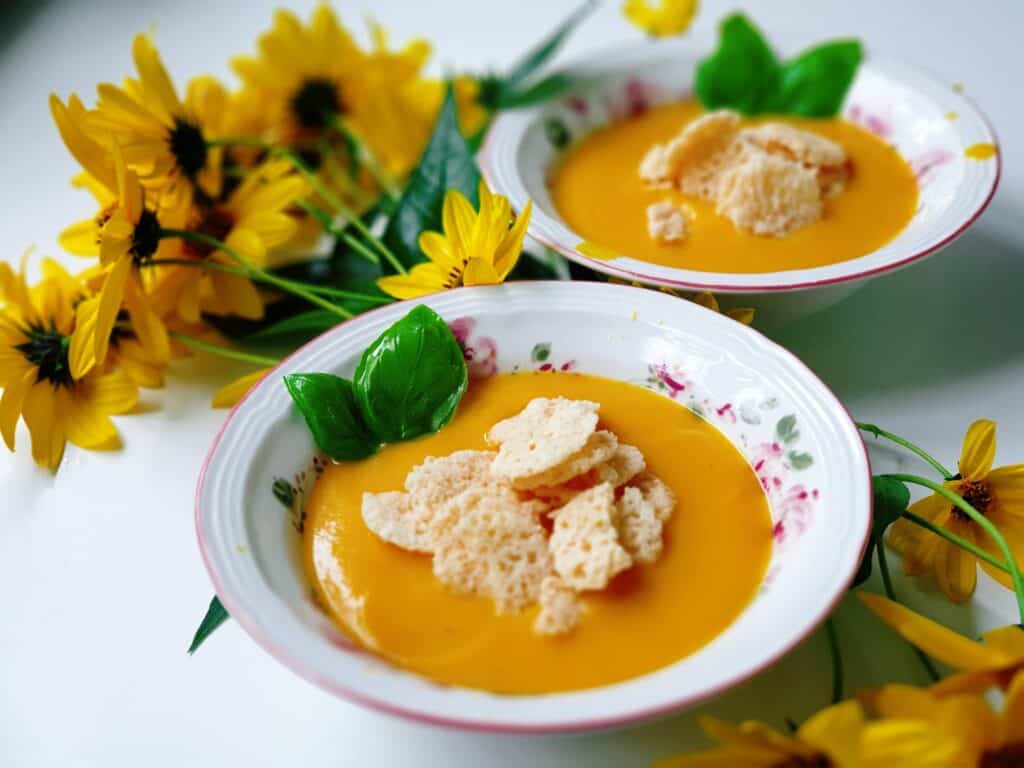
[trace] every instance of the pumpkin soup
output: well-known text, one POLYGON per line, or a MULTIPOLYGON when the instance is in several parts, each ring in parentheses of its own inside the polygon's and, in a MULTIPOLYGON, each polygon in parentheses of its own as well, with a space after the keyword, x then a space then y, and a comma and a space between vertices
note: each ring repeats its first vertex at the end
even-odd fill
MULTIPOLYGON (((443 683, 517 694, 565 691, 612 683, 653 671, 692 653, 722 631, 751 600, 764 574, 771 551, 771 524, 766 497, 746 461, 717 429, 671 399, 632 384, 576 373, 524 372, 499 375, 471 384, 449 426, 414 441, 389 445, 365 460, 330 465, 316 484, 308 506, 304 537, 304 560, 318 600, 342 631, 358 644, 398 665, 443 683), (625 456, 618 473, 607 468, 563 507, 539 516, 551 533, 556 571, 560 566, 554 540, 572 549, 570 514, 584 517, 602 504, 610 509, 613 487, 643 464, 647 467, 625 488, 618 488, 617 514, 641 511, 651 485, 665 481, 660 497, 676 502, 659 515, 655 550, 635 549, 636 540, 622 536, 625 551, 611 553, 624 560, 593 584, 590 571, 574 581, 569 570, 544 578, 538 604, 523 608, 517 592, 498 595, 462 594, 437 580, 438 566, 409 533, 385 529, 386 506, 424 492, 425 482, 446 466, 464 465, 471 474, 483 451, 499 441, 505 451, 519 426, 515 421, 535 409, 570 426, 551 432, 579 431, 578 421, 592 418, 586 408, 600 415, 580 435, 587 446, 595 435, 614 435, 625 456)), ((498 467, 540 505, 560 476, 521 473, 534 458, 509 449, 498 467), (539 486, 524 477, 543 478, 548 485, 539 486)), ((532 533, 516 531, 517 540, 530 544, 532 533)))
POLYGON ((567 154, 554 176, 551 192, 556 207, 568 225, 598 249, 664 265, 703 271, 751 273, 818 267, 862 256, 886 244, 906 226, 917 207, 917 184, 909 165, 895 150, 873 134, 841 118, 807 120, 789 116, 743 118, 728 112, 705 114, 696 101, 663 105, 595 132, 567 154), (684 145, 681 130, 702 120, 708 127, 731 131, 741 139, 733 145, 761 146, 755 163, 744 163, 722 176, 717 201, 704 187, 713 149, 719 157, 738 154, 705 145, 717 137, 694 136, 684 145), (680 185, 659 178, 673 149, 693 154, 694 173, 680 185), (779 145, 790 140, 801 140, 801 148, 820 156, 821 162, 792 164, 790 147, 779 145), (758 218, 750 214, 758 197, 776 206, 781 201, 791 205, 788 211, 772 210, 758 218), (831 154, 844 159, 842 163, 831 163, 831 154), (766 184, 779 189, 758 190, 766 184))

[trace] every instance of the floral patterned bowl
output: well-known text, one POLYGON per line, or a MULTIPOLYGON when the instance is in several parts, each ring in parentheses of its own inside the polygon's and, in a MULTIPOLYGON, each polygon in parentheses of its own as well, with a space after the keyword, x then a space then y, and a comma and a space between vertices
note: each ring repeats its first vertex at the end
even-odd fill
POLYGON ((621 255, 608 260, 589 257, 576 249, 583 238, 566 225, 553 205, 547 182, 564 153, 593 130, 656 104, 690 98, 694 68, 700 57, 683 41, 668 41, 624 48, 584 61, 568 70, 575 83, 569 94, 533 109, 505 112, 492 125, 479 161, 490 186, 508 197, 516 211, 531 197, 535 203, 528 234, 576 262, 617 278, 689 290, 747 294, 742 303, 757 307, 764 317, 775 313, 778 320, 815 311, 846 297, 870 278, 912 263, 950 243, 979 217, 994 193, 1001 170, 995 135, 983 115, 957 88, 941 84, 900 63, 872 56, 861 65, 841 114, 883 138, 906 158, 915 172, 920 192, 918 208, 908 226, 887 245, 856 259, 817 268, 746 274, 706 272, 658 265, 621 255))
POLYGON ((465 351, 473 379, 515 369, 576 370, 629 381, 664 394, 705 417, 745 455, 766 489, 775 525, 773 554, 759 593, 731 626, 693 655, 650 674, 606 687, 542 696, 510 696, 439 685, 354 648, 317 608, 298 557, 306 495, 325 465, 281 381, 285 373, 323 370, 350 377, 364 347, 413 305, 406 301, 363 314, 310 342, 277 367, 232 411, 210 450, 197 484, 196 523, 200 548, 219 597, 233 618, 267 651, 297 673, 332 693, 385 711, 436 724, 506 732, 537 732, 593 729, 623 724, 692 704, 736 685, 777 660, 813 630, 846 592, 864 551, 871 519, 870 467, 859 433, 839 401, 795 356, 743 325, 682 299, 627 286, 543 282, 457 289, 422 300, 450 323, 465 351))

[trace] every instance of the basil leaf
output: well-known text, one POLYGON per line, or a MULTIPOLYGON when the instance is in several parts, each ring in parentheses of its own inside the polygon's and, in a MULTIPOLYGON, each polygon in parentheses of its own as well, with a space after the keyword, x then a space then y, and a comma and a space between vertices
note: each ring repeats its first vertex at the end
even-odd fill
POLYGON ((769 107, 771 111, 808 117, 830 117, 838 114, 862 58, 862 48, 859 42, 850 40, 827 43, 808 50, 783 65, 777 91, 769 107))
POLYGON ((694 89, 698 99, 707 110, 730 108, 747 115, 759 114, 774 96, 780 79, 780 66, 775 55, 756 27, 743 14, 732 14, 721 23, 719 31, 720 36, 718 49, 697 66, 694 89))
POLYGON ((442 210, 445 194, 450 189, 460 190, 475 206, 478 202, 478 187, 480 176, 471 150, 459 129, 453 92, 450 84, 429 141, 405 191, 402 195, 383 235, 383 241, 407 267, 425 259, 418 244, 420 233, 427 230, 442 231, 442 210))
POLYGON ((881 475, 872 477, 873 508, 872 532, 864 555, 852 585, 857 587, 870 577, 876 547, 884 546, 883 538, 887 527, 901 517, 909 504, 910 494, 905 484, 888 476, 881 475))
POLYGON ((573 82, 570 77, 562 73, 554 73, 520 90, 512 92, 503 91, 498 104, 499 108, 508 109, 523 107, 546 101, 559 95, 567 90, 573 82))
POLYGON ((284 382, 293 400, 305 419, 318 447, 333 459, 341 461, 363 459, 375 453, 380 445, 364 422, 357 406, 352 383, 335 375, 324 373, 300 373, 285 375, 284 382))
POLYGON ((525 81, 543 66, 557 51, 575 28, 596 6, 595 0, 588 0, 565 20, 547 37, 515 63, 502 81, 502 87, 511 90, 525 81))
POLYGON ((366 423, 381 442, 390 443, 406 440, 437 431, 450 421, 467 386, 467 372, 462 350, 446 323, 430 308, 420 304, 383 333, 363 354, 353 377, 355 397, 366 423))
POLYGON ((214 596, 211 601, 204 617, 196 631, 187 652, 192 654, 204 643, 206 639, 230 617, 218 597, 214 596))

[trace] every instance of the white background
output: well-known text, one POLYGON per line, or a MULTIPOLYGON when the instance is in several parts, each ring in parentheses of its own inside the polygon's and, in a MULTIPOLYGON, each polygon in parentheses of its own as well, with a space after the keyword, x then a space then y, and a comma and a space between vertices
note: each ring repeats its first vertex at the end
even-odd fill
MULTIPOLYGON (((27 449, 0 458, 0 767, 446 765, 639 765, 696 742, 692 713, 615 734, 534 738, 460 734, 404 723, 334 699, 281 668, 230 622, 192 659, 183 653, 212 593, 193 538, 192 497, 198 467, 225 413, 207 408, 213 390, 243 369, 202 358, 173 366, 166 391, 145 392, 136 414, 118 419, 126 448, 113 454, 88 454, 71 447, 56 477, 33 468, 27 449)), ((1024 285, 1024 163, 1018 150, 1024 111, 1020 97, 1024 4, 1010 0, 967 3, 777 0, 747 4, 781 50, 789 52, 831 36, 859 35, 871 48, 912 62, 950 83, 960 82, 991 117, 1003 141, 1004 178, 991 208, 963 238, 934 259, 873 283, 844 304, 777 334, 834 387, 855 415, 916 439, 952 464, 969 421, 987 415, 1000 421, 999 464, 1024 460, 1024 342, 1021 337, 1021 290, 1024 285)), ((8 3, 0 14, 0 154, 3 172, 0 211, 0 257, 14 262, 28 243, 57 254, 56 235, 67 224, 92 212, 90 200, 66 182, 75 169, 48 117, 46 94, 76 91, 89 101, 96 83, 129 74, 131 36, 153 25, 163 57, 180 86, 190 76, 209 72, 228 77, 227 56, 249 50, 270 20, 274 2, 117 1, 8 3)), ((434 70, 501 68, 574 8, 574 0, 491 2, 463 0, 356 0, 338 9, 355 26, 368 10, 390 27, 397 43, 419 33, 435 42, 434 70)), ((801 719, 828 702, 830 673, 824 638, 819 634, 767 673, 707 708, 731 718, 801 719)), ((849 599, 837 614, 849 680, 856 685, 922 678, 908 649, 849 599)), ((896 585, 911 602, 973 631, 1013 619, 1012 597, 983 578, 973 605, 956 611, 901 580, 896 585)), ((606 2, 570 42, 562 60, 603 45, 635 41, 640 34, 620 19, 616 2, 606 2)), ((733 6, 708 0, 692 34, 695 46, 709 44, 715 20, 733 6)), ((873 449, 876 467, 892 468, 893 454, 873 449)), ((311 4, 305 0, 290 5, 305 14, 311 4)))

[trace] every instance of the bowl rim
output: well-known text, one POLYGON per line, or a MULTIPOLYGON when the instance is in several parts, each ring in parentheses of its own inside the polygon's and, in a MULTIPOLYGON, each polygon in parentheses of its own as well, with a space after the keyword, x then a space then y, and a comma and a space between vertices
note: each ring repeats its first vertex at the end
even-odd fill
MULTIPOLYGON (((428 297, 420 297, 377 307, 339 324, 303 344, 276 365, 232 407, 210 445, 199 471, 194 500, 194 522, 201 558, 219 599, 231 618, 268 654, 303 679, 340 698, 382 713, 425 724, 466 731, 500 734, 534 734, 579 733, 623 727, 656 718, 709 700, 750 680, 775 664, 818 630, 849 592, 870 540, 874 507, 872 493, 867 492, 868 513, 858 548, 858 556, 848 575, 839 579, 834 597, 807 622, 806 629, 781 645, 778 650, 747 670, 731 675, 712 687, 620 715, 557 722, 510 723, 499 720, 439 715, 417 708, 394 703, 330 679, 303 659, 292 655, 261 627, 226 588, 203 529, 203 490, 214 455, 231 422, 248 400, 273 373, 304 351, 318 344, 342 327, 382 310, 403 306, 410 308, 428 297)), ((831 388, 798 356, 754 329, 746 327, 769 352, 781 355, 803 377, 818 385, 835 402, 837 418, 848 423, 857 438, 854 445, 860 463, 866 472, 864 480, 869 490, 871 485, 871 464, 865 441, 848 409, 831 388)), ((632 286, 579 283, 582 288, 609 291, 642 292, 652 299, 650 290, 632 286)), ((444 292, 444 296, 507 289, 509 285, 460 287, 444 292)), ((539 285, 558 285, 569 281, 518 281, 513 284, 526 290, 539 285)), ((693 305, 694 309, 721 317, 722 321, 735 322, 701 306, 693 305)), ((515 698, 543 698, 543 693, 515 698)), ((851 473, 851 482, 856 483, 855 473, 851 473)), ((404 670, 425 680, 429 678, 404 670)), ((622 682, 638 679, 641 675, 622 682)), ((669 300, 673 297, 657 296, 669 300)))
MULTIPOLYGON (((677 274, 670 278, 615 265, 611 261, 595 258, 579 252, 572 243, 564 242, 539 230, 536 215, 551 218, 536 206, 527 230, 530 237, 572 261, 601 273, 629 280, 693 291, 711 291, 736 294, 791 292, 861 281, 906 267, 936 253, 957 239, 981 217, 995 195, 1002 176, 1002 148, 992 122, 973 99, 964 92, 955 90, 932 72, 894 57, 869 52, 860 64, 901 80, 908 75, 934 89, 949 91, 961 104, 960 115, 969 114, 978 121, 985 142, 995 146, 994 172, 987 188, 980 194, 972 210, 955 226, 934 242, 879 266, 848 270, 843 274, 831 277, 814 277, 815 272, 854 264, 862 257, 810 268, 758 273, 725 273, 737 276, 737 283, 721 283, 701 275, 713 276, 719 273, 653 264, 677 274), (759 283, 757 278, 788 273, 794 276, 790 279, 759 283)), ((495 183, 500 163, 509 163, 515 180, 523 184, 517 163, 508 159, 508 150, 516 151, 524 134, 544 107, 543 103, 532 107, 501 113, 489 126, 477 158, 483 178, 493 191, 504 194, 495 183), (498 139, 504 140, 505 155, 499 156, 494 147, 498 139)), ((611 71, 660 52, 697 56, 690 41, 672 39, 610 46, 568 62, 562 71, 569 75, 611 71)), ((586 240, 565 223, 562 227, 574 234, 578 241, 586 240)), ((917 92, 920 88, 911 83, 904 83, 917 92)), ((633 262, 644 263, 642 259, 632 258, 633 262)))

